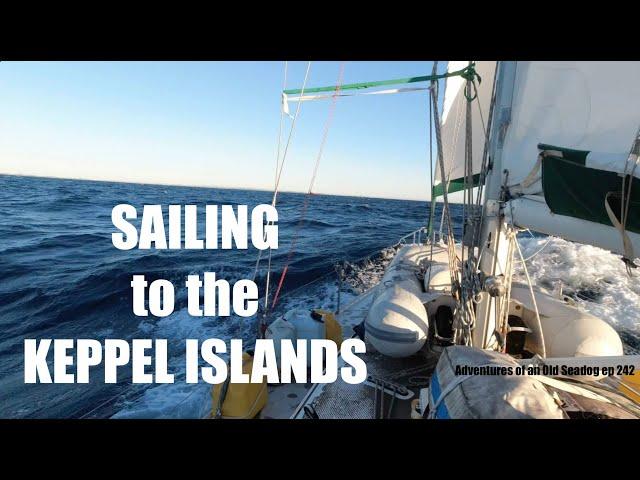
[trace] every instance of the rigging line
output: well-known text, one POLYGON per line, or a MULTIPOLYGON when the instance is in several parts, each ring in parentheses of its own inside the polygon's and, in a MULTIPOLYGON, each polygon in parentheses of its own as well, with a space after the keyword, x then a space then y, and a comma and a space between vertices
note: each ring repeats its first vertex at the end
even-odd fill
MULTIPOLYGON (((277 174, 280 160, 281 146, 283 125, 285 114, 281 105, 280 112, 280 117, 278 138, 278 142, 276 160, 276 165, 274 183, 274 190, 277 186, 278 180, 278 174, 277 174)), ((288 66, 288 62, 286 61, 284 62, 283 85, 283 91, 286 87, 287 81, 288 66)))
MULTIPOLYGON (((265 282, 265 287, 264 310, 268 308, 269 291, 270 283, 271 270, 272 256, 272 249, 270 246, 269 248, 267 270, 267 274, 265 282)), ((276 177, 274 181, 274 191, 277 186, 277 177, 278 165, 280 156, 281 140, 281 135, 284 116, 283 110, 281 107, 280 118, 280 127, 277 153, 276 164, 276 177)), ((286 87, 288 63, 286 60, 284 63, 284 68, 283 91, 286 87)), ((259 252, 258 263, 260 258, 262 250, 260 250, 259 252)), ((266 231, 265 233, 265 239, 266 237, 266 231)))
MULTIPOLYGON (((487 147, 488 139, 488 133, 484 118, 478 90, 476 85, 476 100, 481 123, 484 140, 483 153, 480 167, 481 177, 485 164, 486 157, 484 153, 487 147)), ((483 182, 479 178, 478 187, 478 193, 477 198, 475 204, 480 205, 483 182)), ((490 109, 491 112, 491 106, 490 109)))
MULTIPOLYGON (((506 298, 502 299, 500 308, 496 312, 500 312, 499 320, 496 324, 496 330, 502 332, 504 340, 505 339, 504 343, 501 347, 502 353, 506 353, 506 337, 508 333, 509 323, 508 325, 509 307, 511 299, 512 281, 508 281, 507 284, 506 298)), ((505 278, 512 279, 513 275, 514 261, 514 242, 518 242, 516 237, 517 233, 514 229, 513 237, 514 241, 508 243, 507 264, 505 272, 505 278)), ((492 343, 497 343, 497 339, 494 334, 495 341, 492 343)))
MULTIPOLYGON (((436 199, 434 196, 434 180, 435 182, 433 164, 433 123, 432 116, 431 97, 428 95, 429 110, 428 117, 429 139, 428 149, 429 169, 429 190, 430 194, 429 213, 427 221, 427 228, 426 230, 427 238, 433 241, 434 221, 434 212, 436 203, 436 199)), ((430 90, 431 86, 427 88, 430 90)))
POLYGON ((538 308, 534 292, 533 287, 523 255, 518 242, 514 234, 513 239, 520 257, 523 268, 527 281, 531 296, 537 322, 539 333, 542 352, 542 357, 545 358, 546 356, 546 349, 545 345, 544 334, 542 330, 542 326, 538 308))
MULTIPOLYGON (((281 162, 278 170, 278 163, 279 159, 277 159, 276 168, 276 175, 273 198, 272 199, 272 206, 276 207, 280 181, 286 158, 301 106, 301 101, 297 106, 290 128, 281 162)), ((306 87, 307 82, 311 65, 311 61, 308 61, 306 70, 303 82, 302 93, 306 87)), ((254 282, 257 275, 262 254, 262 250, 260 249, 256 263, 256 267, 254 271, 253 280, 254 282)), ((286 65, 285 68, 285 76, 284 80, 286 83, 286 65)), ((281 107, 281 122, 283 112, 281 107)), ((266 239, 266 232, 265 237, 266 239)))
MULTIPOLYGON (((294 116, 290 128, 279 169, 276 161, 276 174, 274 190, 272 202, 272 206, 275 207, 277 202, 277 197, 282 174, 290 144, 299 114, 301 108, 302 102, 298 102, 294 116)), ((301 94, 304 94, 308 79, 311 66, 311 61, 308 61, 302 87, 301 94)), ((253 278, 254 282, 257 274, 262 253, 260 249, 256 264, 256 268, 254 272, 253 278)), ((262 334, 266 326, 264 320, 258 322, 258 335, 262 334)), ((271 253, 271 248, 270 250, 269 269, 267 273, 266 283, 267 289, 270 281, 271 253)), ((265 311, 268 304, 268 296, 265 296, 265 311)), ((281 120, 282 122, 282 117, 284 106, 281 106, 281 120)), ((286 83, 286 69, 287 65, 285 62, 285 75, 284 80, 286 83)))
MULTIPOLYGON (((93 413, 97 411, 103 407, 111 404, 128 394, 128 389, 124 388, 124 392, 120 392, 113 396, 108 398, 89 411, 81 415, 78 419, 84 419, 89 417, 93 413)), ((146 390, 147 389, 143 389, 142 392, 133 392, 137 395, 134 400, 140 399, 146 390)), ((80 410, 76 410, 69 418, 75 418, 72 416, 80 410)), ((131 399, 125 399, 128 401, 131 399)))
MULTIPOLYGON (((441 178, 441 183, 448 192, 451 179, 451 175, 455 167, 455 161, 457 150, 458 140, 462 125, 463 113, 462 103, 459 103, 456 108, 455 113, 455 120, 453 126, 452 136, 447 140, 449 140, 447 144, 443 144, 443 153, 446 157, 448 151, 449 153, 448 158, 452 159, 451 163, 448 168, 447 175, 441 178)), ((439 225, 438 236, 441 240, 443 233, 443 226, 445 210, 444 207, 441 212, 441 217, 439 225)), ((440 173, 437 169, 435 173, 435 179, 440 173)))
MULTIPOLYGON (((472 172, 473 169, 472 164, 472 124, 473 126, 472 118, 471 101, 469 99, 471 95, 471 82, 467 79, 465 87, 465 97, 468 101, 465 104, 465 144, 464 153, 465 157, 464 166, 464 183, 462 211, 463 225, 463 233, 467 223, 467 216, 471 214, 467 205, 470 207, 472 200, 471 196, 472 172)), ((461 260, 464 269, 465 251, 464 233, 461 238, 461 260)))
MULTIPOLYGON (((447 188, 443 189, 443 201, 444 205, 443 212, 443 217, 446 216, 447 226, 447 242, 448 260, 450 271, 452 290, 452 294, 457 281, 456 270, 456 266, 457 256, 455 250, 455 240, 453 234, 453 228, 451 222, 447 188)), ((431 94, 436 131, 436 140, 438 152, 438 162, 440 168, 441 178, 445 179, 444 153, 443 155, 439 112, 437 103, 439 90, 437 80, 431 80, 431 94)), ((432 69, 432 76, 436 77, 438 61, 435 61, 432 69)))
POLYGON ((479 96, 479 91, 477 90, 477 86, 475 83, 475 79, 473 82, 474 86, 475 84, 476 92, 476 98, 478 109, 479 114, 483 131, 483 134, 487 135, 486 134, 486 126, 483 114, 479 96))
POLYGON ((273 249, 269 248, 268 260, 267 265, 267 274, 265 282, 265 289, 264 308, 266 312, 268 305, 269 292, 270 282, 271 271, 272 257, 272 250, 273 249))
MULTIPOLYGON (((543 251, 549 244, 553 238, 554 237, 549 236, 547 240, 542 247, 533 254, 528 257, 524 259, 524 262, 531 260, 533 258, 543 251)), ((517 263, 521 263, 520 259, 515 261, 517 263)))
POLYGON ((435 200, 433 197, 434 177, 433 166, 433 129, 432 106, 431 101, 429 96, 429 175, 430 187, 431 205, 429 213, 429 220, 428 227, 429 235, 431 234, 432 224, 434 213, 435 200))
POLYGON ((305 196, 304 202, 301 211, 300 218, 296 227, 292 241, 283 270, 281 274, 272 304, 271 309, 275 308, 285 278, 293 255, 301 227, 303 225, 317 175, 320 162, 328 136, 329 129, 333 121, 336 104, 343 78, 345 62, 341 61, 336 89, 333 96, 327 119, 326 119, 322 138, 318 154, 315 163, 307 194, 305 196))
POLYGON ((462 121, 463 117, 462 112, 462 102, 457 106, 453 132, 449 142, 443 146, 445 155, 450 152, 449 156, 452 160, 447 173, 446 180, 441 178, 441 182, 445 184, 445 188, 449 189, 449 185, 451 178, 451 174, 455 167, 455 159, 456 157, 458 140, 462 125, 462 121))
MULTIPOLYGON (((640 148, 640 128, 639 128, 629 154, 627 161, 625 164, 625 173, 627 172, 628 164, 628 159, 635 157, 635 161, 633 162, 633 166, 629 175, 629 184, 626 196, 624 191, 625 183, 625 179, 623 176, 621 206, 622 209, 621 216, 623 232, 623 243, 624 243, 626 232, 626 225, 628 217, 628 212, 630 204, 631 192, 635 171, 638 165, 638 151, 640 148)), ((626 264, 628 274, 631 275, 631 266, 634 265, 633 258, 629 258, 626 264)), ((625 247, 625 257, 629 252, 631 257, 635 256, 631 245, 627 252, 625 247)))
MULTIPOLYGON (((430 254, 429 261, 433 262, 433 246, 435 238, 435 229, 433 228, 433 224, 435 217, 435 212, 436 200, 433 195, 434 191, 434 180, 433 157, 433 111, 431 98, 429 95, 429 153, 430 171, 431 201, 429 216, 428 231, 428 235, 430 238, 430 254)), ((430 265, 426 287, 429 288, 431 277, 432 265, 430 265)))
MULTIPOLYGON (((484 191, 484 187, 489 169, 489 155, 490 141, 492 126, 492 122, 496 97, 496 89, 497 75, 494 74, 493 83, 488 116, 489 123, 484 130, 485 137, 479 183, 477 195, 476 203, 479 209, 484 191)), ((482 207, 480 215, 479 224, 481 225, 484 220, 485 211, 482 207)), ((474 244, 480 242, 480 233, 478 228, 474 242, 474 244)), ((479 101, 478 103, 481 114, 482 112, 479 101)), ((480 254, 478 257, 478 264, 479 262, 480 254)), ((496 70, 498 65, 496 63, 496 70)))
MULTIPOLYGON (((465 128, 465 166, 463 216, 464 228, 473 227, 473 213, 472 208, 474 203, 472 194, 473 178, 473 126, 471 98, 471 92, 472 82, 468 79, 465 86, 466 109, 465 128)), ((461 291, 463 299, 463 313, 468 317, 464 320, 470 321, 472 316, 471 309, 467 299, 473 298, 473 283, 469 278, 471 265, 465 265, 465 246, 469 249, 467 262, 471 263, 473 243, 465 245, 465 237, 464 233, 461 239, 461 258, 462 268, 461 291)), ((477 90, 474 98, 477 99, 477 90)))
MULTIPOLYGON (((280 162, 280 158, 282 139, 282 135, 284 119, 284 112, 281 105, 280 112, 280 116, 277 147, 276 162, 274 173, 274 193, 277 188, 278 178, 278 171, 280 162)), ((259 250, 257 259, 253 276, 254 282, 257 275, 262 254, 262 250, 259 250)), ((286 61, 284 62, 283 85, 283 91, 286 87, 288 67, 288 62, 286 61)), ((269 261, 271 258, 271 248, 269 248, 269 261)), ((263 240, 266 240, 266 232, 265 232, 263 240)), ((268 287, 268 280, 267 282, 267 289, 268 287)))
MULTIPOLYGON (((478 86, 475 83, 475 79, 473 79, 476 94, 475 97, 481 122, 484 141, 480 171, 480 176, 475 201, 471 191, 469 192, 470 206, 473 205, 474 221, 473 229, 471 234, 469 262, 471 262, 469 276, 472 270, 477 270, 484 247, 480 248, 477 256, 471 254, 472 250, 480 241, 480 226, 482 223, 484 215, 484 210, 481 206, 481 200, 483 195, 484 183, 484 177, 486 176, 487 162, 487 155, 490 131, 490 123, 488 129, 485 123, 478 86), (480 211, 477 219, 474 217, 480 211)), ((471 277, 469 289, 472 297, 481 289, 477 277, 471 277)), ((489 112, 490 118, 493 108, 493 96, 492 94, 489 112)), ((470 312, 473 317, 473 311, 471 308, 470 312)))
MULTIPOLYGON (((440 168, 441 178, 444 179, 446 178, 445 172, 444 159, 442 147, 442 141, 440 128, 439 124, 440 120, 437 102, 437 97, 439 88, 437 88, 437 80, 432 80, 431 96, 434 113, 436 132, 436 141, 438 153, 438 161, 440 168)), ((450 237, 452 234, 452 229, 450 216, 448 214, 449 210, 449 206, 447 188, 443 190, 444 211, 445 209, 447 212, 447 225, 450 237)), ((436 76, 438 62, 435 60, 432 71, 432 76, 436 76)))
POLYGON ((79 419, 83 419, 88 418, 89 414, 90 415, 104 406, 116 401, 116 400, 120 398, 122 394, 121 393, 109 398, 92 409, 88 412, 80 416, 79 419))
MULTIPOLYGON (((326 122, 320 147, 315 164, 312 178, 309 185, 308 194, 311 194, 314 186, 317 175, 320 162, 328 136, 329 129, 333 121, 339 89, 338 87, 332 99, 332 103, 330 109, 328 118, 326 122)), ((345 62, 341 62, 340 67, 338 85, 342 82, 344 71, 345 62)))
MULTIPOLYGON (((444 205, 441 210, 441 216, 439 226, 438 236, 440 242, 442 239, 443 234, 444 216, 445 212, 444 205)), ((448 187, 448 182, 447 184, 447 189, 448 187)))
MULTIPOLYGON (((289 148, 293 133, 300 110, 302 102, 299 102, 296 109, 285 147, 282 160, 278 174, 277 174, 272 205, 275 206, 283 169, 286 158, 289 148)), ((306 86, 311 65, 311 60, 307 64, 307 68, 305 74, 303 82, 303 86, 301 92, 303 95, 306 86)))

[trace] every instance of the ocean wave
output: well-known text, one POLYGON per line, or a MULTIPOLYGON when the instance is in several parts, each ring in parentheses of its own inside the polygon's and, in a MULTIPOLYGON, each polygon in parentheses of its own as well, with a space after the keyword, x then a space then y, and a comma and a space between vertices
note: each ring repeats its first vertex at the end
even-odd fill
POLYGON ((102 243, 108 246, 111 242, 110 235, 95 233, 80 233, 76 234, 67 234, 51 235, 43 234, 43 236, 35 237, 34 241, 18 246, 8 248, 2 251, 6 255, 18 255, 26 253, 33 253, 35 249, 39 255, 43 254, 45 250, 54 249, 67 249, 79 247, 86 248, 88 244, 102 243))
MULTIPOLYGON (((606 321, 619 331, 633 332, 637 336, 640 332, 640 285, 636 274, 629 276, 620 256, 594 246, 584 245, 553 237, 519 239, 524 258, 534 255, 527 263, 527 268, 533 282, 551 290, 561 287, 564 294, 573 298, 579 307, 606 321)), ((517 273, 520 280, 525 280, 523 269, 519 266, 517 273)))
POLYGON ((331 222, 314 219, 303 219, 301 222, 299 218, 298 219, 284 220, 286 221, 280 220, 279 223, 279 227, 282 228, 292 227, 298 228, 313 229, 334 228, 340 225, 331 222))

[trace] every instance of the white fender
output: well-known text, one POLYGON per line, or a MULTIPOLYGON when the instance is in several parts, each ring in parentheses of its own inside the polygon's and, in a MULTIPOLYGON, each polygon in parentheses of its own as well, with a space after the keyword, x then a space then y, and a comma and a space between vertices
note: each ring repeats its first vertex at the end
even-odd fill
POLYGON ((407 289, 400 285, 394 285, 385 289, 374 301, 367 315, 365 322, 365 339, 379 352, 390 357, 405 357, 415 354, 424 346, 428 333, 428 316, 420 298, 407 289))
POLYGON ((423 292, 421 282, 417 279, 416 273, 421 271, 428 260, 430 252, 429 248, 423 245, 407 245, 400 248, 386 270, 381 282, 384 286, 398 285, 419 296, 423 292))

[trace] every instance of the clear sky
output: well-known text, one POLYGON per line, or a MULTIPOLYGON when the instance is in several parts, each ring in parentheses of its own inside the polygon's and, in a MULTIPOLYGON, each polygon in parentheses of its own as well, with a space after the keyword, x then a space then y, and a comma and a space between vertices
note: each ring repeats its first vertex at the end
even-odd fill
MULTIPOLYGON (((260 189, 273 189, 284 62, 1 62, 0 67, 0 173, 136 182, 260 189)), ((427 91, 404 94, 339 98, 314 189, 316 193, 413 199, 429 199, 428 96, 427 91)), ((303 103, 283 173, 281 189, 285 191, 307 191, 331 100, 303 103)), ((429 62, 345 62, 343 83, 399 78, 429 74, 433 65, 429 62)), ((340 62, 312 62, 308 87, 332 85, 337 81, 340 62)), ((288 88, 301 88, 307 62, 289 62, 288 88)), ((447 63, 441 62, 441 72, 447 63)))

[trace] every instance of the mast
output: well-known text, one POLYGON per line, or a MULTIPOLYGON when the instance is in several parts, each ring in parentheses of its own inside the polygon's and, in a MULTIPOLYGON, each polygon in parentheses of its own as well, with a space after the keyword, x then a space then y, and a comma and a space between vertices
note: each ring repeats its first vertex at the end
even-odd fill
MULTIPOLYGON (((508 243, 506 225, 504 221, 502 192, 505 176, 502 167, 502 152, 506 133, 510 122, 516 70, 516 62, 500 62, 498 66, 494 109, 491 132, 488 148, 489 160, 489 171, 486 179, 484 212, 480 230, 479 254, 480 258, 479 268, 485 279, 490 279, 495 286, 510 280, 503 277, 508 255, 508 243)), ((472 345, 481 348, 490 348, 496 343, 495 332, 500 311, 500 288, 491 289, 491 295, 487 290, 485 281, 485 287, 481 293, 476 313, 476 322, 472 332, 472 345)))

